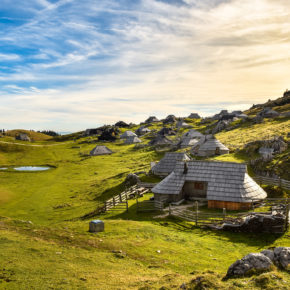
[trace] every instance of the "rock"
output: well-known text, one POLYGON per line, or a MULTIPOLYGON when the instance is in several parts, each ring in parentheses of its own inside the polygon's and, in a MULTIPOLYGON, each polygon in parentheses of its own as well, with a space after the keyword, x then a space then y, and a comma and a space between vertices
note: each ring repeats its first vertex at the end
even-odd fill
POLYGON ((259 252, 269 258, 273 263, 274 261, 274 252, 271 250, 262 250, 264 251, 259 252))
POLYGON ((260 253, 250 253, 244 257, 240 260, 238 260, 230 266, 227 272, 226 277, 240 276, 244 276, 250 274, 252 270, 253 271, 258 271, 260 272, 270 270, 273 265, 272 261, 266 256, 260 253))
POLYGON ((278 247, 274 249, 274 263, 278 266, 284 268, 282 269, 287 269, 289 265, 290 261, 290 247, 278 247))
POLYGON ((30 142, 31 140, 29 136, 25 133, 18 133, 20 134, 16 135, 15 139, 17 140, 26 141, 30 142))
POLYGON ((128 174, 125 180, 125 184, 131 186, 137 184, 139 181, 140 183, 140 180, 138 176, 135 174, 131 173, 129 174, 128 174))
POLYGON ((102 128, 102 132, 101 134, 98 138, 98 140, 103 141, 115 141, 117 139, 117 135, 118 135, 120 131, 119 131, 118 127, 112 126, 105 126, 102 128))
POLYGON ((135 133, 139 136, 143 135, 152 131, 144 126, 142 126, 136 130, 135 133))
POLYGON ((258 115, 252 119, 252 121, 254 124, 258 124, 263 122, 264 117, 259 115, 258 115))

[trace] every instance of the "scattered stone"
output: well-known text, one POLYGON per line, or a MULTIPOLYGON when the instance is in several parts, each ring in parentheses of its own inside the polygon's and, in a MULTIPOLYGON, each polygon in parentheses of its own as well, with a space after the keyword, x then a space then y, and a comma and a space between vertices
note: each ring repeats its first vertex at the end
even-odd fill
POLYGON ((158 253, 161 253, 161 251, 159 250, 155 251, 158 253))
POLYGON ((277 266, 281 267, 286 270, 287 269, 289 268, 290 260, 290 247, 278 247, 274 249, 274 262, 277 266))

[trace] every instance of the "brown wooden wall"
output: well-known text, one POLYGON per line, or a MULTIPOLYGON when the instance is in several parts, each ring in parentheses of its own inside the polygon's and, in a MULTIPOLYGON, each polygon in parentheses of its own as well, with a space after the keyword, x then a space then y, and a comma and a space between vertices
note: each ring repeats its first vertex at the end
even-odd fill
POLYGON ((228 210, 247 210, 251 208, 251 203, 240 203, 236 202, 220 201, 208 200, 208 208, 221 208, 219 209, 225 208, 228 210))

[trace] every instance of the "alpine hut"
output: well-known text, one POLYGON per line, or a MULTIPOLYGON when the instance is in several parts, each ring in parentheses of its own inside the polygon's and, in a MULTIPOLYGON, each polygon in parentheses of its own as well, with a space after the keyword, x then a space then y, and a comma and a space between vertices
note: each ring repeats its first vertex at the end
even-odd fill
POLYGON ((91 156, 107 155, 114 153, 110 150, 110 149, 105 146, 96 146, 90 153, 91 156))
POLYGON ((148 123, 146 124, 154 122, 159 122, 159 120, 154 116, 150 116, 149 118, 145 120, 145 123, 148 123))
POLYGON ((190 129, 190 130, 184 133, 182 137, 183 138, 187 137, 196 138, 200 138, 205 135, 203 135, 203 134, 194 129, 190 129))
POLYGON ((191 113, 188 117, 188 118, 193 119, 199 119, 202 118, 198 115, 200 114, 195 113, 191 113))
POLYGON ((262 200, 268 197, 266 193, 247 173, 247 168, 246 164, 228 162, 206 161, 198 161, 193 160, 186 162, 177 162, 176 166, 173 172, 155 186, 152 190, 154 194, 154 200, 167 203, 180 201, 181 199, 194 200, 206 199, 209 208, 225 208, 229 210, 235 210, 250 209, 253 202, 262 200))
POLYGON ((216 139, 211 135, 208 135, 203 138, 201 138, 199 142, 193 147, 192 152, 193 153, 199 156, 209 157, 210 156, 227 154, 229 153, 229 149, 223 144, 218 140, 216 139))
POLYGON ((177 128, 189 128, 192 126, 188 124, 183 120, 179 120, 176 125, 177 128))
POLYGON ((151 169, 153 173, 154 174, 160 176, 166 176, 171 173, 174 169, 178 161, 188 161, 191 159, 190 158, 187 154, 183 153, 169 152, 167 152, 163 158, 151 169))
POLYGON ((134 132, 130 131, 125 131, 120 137, 121 139, 125 139, 131 137, 137 137, 137 136, 134 132))
POLYGON ((129 136, 131 137, 126 138, 124 142, 124 144, 130 144, 139 143, 143 142, 137 137, 135 136, 129 136))
POLYGON ((157 135, 154 139, 149 142, 149 145, 154 146, 160 146, 160 147, 173 145, 173 142, 169 139, 164 136, 161 135, 157 135))

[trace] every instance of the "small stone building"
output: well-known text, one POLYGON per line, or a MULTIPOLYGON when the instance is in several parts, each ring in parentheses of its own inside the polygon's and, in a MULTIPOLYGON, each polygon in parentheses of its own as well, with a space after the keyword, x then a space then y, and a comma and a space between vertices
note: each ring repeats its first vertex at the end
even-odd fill
POLYGON ((229 210, 235 210, 250 209, 253 201, 264 200, 267 196, 266 192, 247 174, 247 168, 246 164, 228 162, 206 161, 198 161, 192 160, 187 162, 177 162, 175 169, 168 176, 155 186, 152 190, 154 194, 154 200, 168 203, 180 201, 181 199, 194 200, 206 199, 208 203, 208 208, 225 208, 229 210))
POLYGON ((174 169, 178 161, 188 161, 191 159, 190 158, 187 154, 183 153, 169 152, 168 151, 165 155, 152 169, 153 174, 160 176, 166 176, 171 173, 174 169))
POLYGON ((90 153, 91 156, 105 155, 109 155, 113 153, 110 149, 105 146, 96 146, 90 153))

